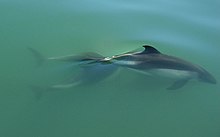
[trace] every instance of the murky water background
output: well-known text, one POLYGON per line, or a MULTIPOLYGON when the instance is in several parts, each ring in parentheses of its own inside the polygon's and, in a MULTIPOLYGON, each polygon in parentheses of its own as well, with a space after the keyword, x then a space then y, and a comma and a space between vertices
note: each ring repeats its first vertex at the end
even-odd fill
POLYGON ((44 84, 60 78, 66 73, 65 68, 54 66, 37 67, 34 59, 26 47, 33 47, 46 56, 57 56, 92 51, 108 56, 136 49, 144 44, 151 44, 158 48, 161 52, 183 58, 206 68, 219 81, 220 77, 219 68, 220 19, 219 0, 172 1, 168 0, 140 0, 136 1, 126 0, 111 0, 107 1, 91 0, 65 0, 61 1, 51 0, 44 1, 24 0, 17 1, 9 0, 0 0, 0 52, 1 58, 0 87, 0 136, 7 137, 131 137, 220 137, 220 98, 219 85, 210 85, 205 83, 193 82, 188 83, 185 87, 175 92, 170 92, 165 89, 167 85, 165 80, 158 81, 128 70, 122 72, 96 85, 80 87, 44 94, 40 101, 36 101, 35 94, 30 90, 30 85, 44 84))

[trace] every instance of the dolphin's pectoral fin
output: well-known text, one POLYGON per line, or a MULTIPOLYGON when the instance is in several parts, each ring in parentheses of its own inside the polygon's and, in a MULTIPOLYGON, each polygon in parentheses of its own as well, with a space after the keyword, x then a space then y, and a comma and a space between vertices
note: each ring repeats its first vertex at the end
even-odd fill
POLYGON ((175 90, 183 87, 189 80, 190 79, 180 79, 182 80, 175 81, 171 86, 166 89, 170 90, 175 90))

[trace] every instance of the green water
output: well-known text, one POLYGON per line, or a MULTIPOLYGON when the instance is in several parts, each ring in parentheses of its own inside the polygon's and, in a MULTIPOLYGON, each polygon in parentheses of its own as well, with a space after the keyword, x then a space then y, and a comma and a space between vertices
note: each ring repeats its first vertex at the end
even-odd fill
POLYGON ((102 53, 105 57, 135 49, 145 44, 152 44, 162 52, 183 58, 206 68, 219 82, 220 76, 219 69, 220 49, 219 45, 220 41, 220 2, 216 0, 178 0, 174 1, 168 0, 102 0, 64 0, 60 1, 54 0, 16 0, 0 0, 0 52, 1 58, 0 87, 0 137, 7 137, 220 137, 220 99, 219 84, 215 85, 198 82, 190 82, 183 88, 173 93, 165 89, 167 85, 148 78, 130 71, 125 71, 95 85, 75 88, 44 94, 40 101, 36 101, 34 95, 29 86, 35 84, 46 83, 55 77, 57 70, 50 68, 51 70, 36 67, 33 57, 25 47, 33 47, 39 50, 46 56, 55 56, 92 51, 102 53))

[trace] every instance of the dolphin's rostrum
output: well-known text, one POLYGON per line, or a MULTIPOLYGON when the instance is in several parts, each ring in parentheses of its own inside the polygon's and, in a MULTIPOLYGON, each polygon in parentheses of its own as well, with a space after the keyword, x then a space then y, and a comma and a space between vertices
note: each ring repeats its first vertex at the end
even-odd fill
MULTIPOLYGON (((58 85, 53 85, 52 88, 58 88, 71 87, 80 84, 95 82, 99 81, 109 76, 119 68, 126 68, 140 72, 144 74, 148 74, 165 77, 174 78, 175 82, 170 86, 166 89, 173 90, 178 89, 182 87, 190 80, 195 79, 199 81, 215 84, 217 83, 216 80, 210 73, 200 66, 191 63, 182 59, 172 56, 167 55, 162 53, 153 47, 148 45, 144 45, 144 50, 140 52, 128 52, 123 54, 117 55, 110 57, 104 57, 96 53, 91 52, 78 55, 58 57, 52 57, 44 60, 51 60, 64 61, 70 63, 74 63, 82 68, 82 72, 76 77, 72 78, 71 83, 64 84, 58 85)), ((39 52, 29 47, 29 49, 32 53, 39 58, 38 62, 43 60, 39 52)))

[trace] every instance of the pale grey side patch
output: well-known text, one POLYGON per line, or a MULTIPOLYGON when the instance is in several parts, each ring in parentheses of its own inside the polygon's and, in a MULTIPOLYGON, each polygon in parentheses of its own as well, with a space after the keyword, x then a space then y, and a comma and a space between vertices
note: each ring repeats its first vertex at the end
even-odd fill
POLYGON ((198 76, 199 75, 195 72, 181 70, 167 69, 151 69, 153 70, 149 70, 148 72, 154 75, 161 76, 161 77, 165 77, 173 79, 186 79, 191 78, 189 79, 193 78, 197 78, 198 76))
POLYGON ((140 61, 133 61, 121 60, 118 60, 114 61, 114 64, 121 65, 132 66, 136 65, 140 63, 140 61))

